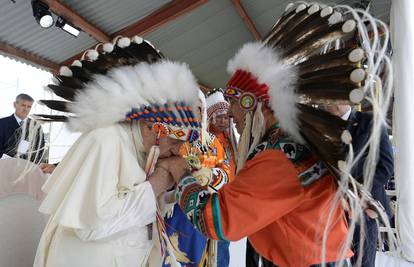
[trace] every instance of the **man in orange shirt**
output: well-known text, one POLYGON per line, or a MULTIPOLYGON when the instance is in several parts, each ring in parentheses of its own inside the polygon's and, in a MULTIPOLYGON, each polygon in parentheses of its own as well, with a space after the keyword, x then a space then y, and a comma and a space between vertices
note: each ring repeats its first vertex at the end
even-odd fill
MULTIPOLYGON (((247 236, 255 249, 264 257, 278 266, 296 266, 301 267, 318 266, 323 262, 332 266, 352 256, 352 252, 348 249, 341 255, 341 251, 348 232, 345 216, 340 202, 332 205, 337 189, 335 179, 328 171, 324 164, 305 146, 300 144, 286 129, 286 120, 280 112, 275 112, 274 100, 277 94, 274 90, 275 85, 262 82, 261 74, 251 69, 245 69, 243 64, 238 64, 239 60, 253 54, 259 58, 270 58, 273 54, 272 49, 257 43, 244 46, 230 63, 236 65, 224 95, 230 99, 230 116, 234 118, 235 126, 241 135, 237 171, 234 181, 224 186, 220 191, 212 193, 187 171, 187 163, 181 158, 173 158, 160 162, 160 166, 168 170, 177 181, 176 199, 182 210, 197 229, 206 236, 213 239, 235 241, 247 236), (331 219, 328 218, 331 210, 331 219)), ((275 60, 272 64, 278 64, 275 60)))
MULTIPOLYGON (((206 236, 214 239, 234 241, 247 236, 257 251, 267 259, 280 266, 310 266, 321 263, 322 240, 331 203, 336 191, 335 179, 325 171, 320 170, 318 180, 308 187, 302 186, 299 180, 300 173, 313 172, 317 173, 317 167, 321 165, 304 146, 298 145, 282 134, 276 119, 269 108, 263 108, 266 125, 266 133, 261 142, 249 156, 245 166, 241 169, 233 182, 225 186, 216 193, 210 194, 206 187, 200 186, 192 176, 186 176, 179 182, 176 197, 181 208, 194 225, 206 236)), ((338 204, 334 210, 333 216, 336 220, 330 227, 328 238, 326 242, 326 251, 325 258, 327 263, 333 263, 339 260, 338 256, 347 233, 347 228, 342 208, 338 204)), ((164 161, 162 166, 169 169, 176 178, 182 176, 185 169, 179 169, 180 164, 186 166, 178 157, 175 161, 164 161)), ((244 115, 238 104, 232 103, 231 112, 235 119, 238 130, 242 132, 244 115)), ((345 256, 349 257, 353 254, 349 250, 345 256)))

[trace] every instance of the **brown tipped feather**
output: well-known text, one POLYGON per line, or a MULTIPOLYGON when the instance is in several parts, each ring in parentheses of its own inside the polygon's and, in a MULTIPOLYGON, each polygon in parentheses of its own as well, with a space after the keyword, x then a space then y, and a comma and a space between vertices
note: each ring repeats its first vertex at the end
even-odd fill
POLYGON ((353 62, 349 61, 348 57, 351 52, 354 48, 345 48, 343 49, 331 51, 325 54, 317 55, 311 57, 307 60, 297 65, 300 75, 307 73, 330 68, 344 66, 352 66, 355 68, 361 65, 361 62, 353 62))
POLYGON ((73 77, 81 81, 81 82, 86 83, 92 80, 92 75, 94 74, 90 72, 84 68, 76 66, 71 66, 68 68, 70 68, 73 74, 73 77))
POLYGON ((320 25, 328 25, 328 17, 321 17, 320 12, 316 12, 311 15, 309 15, 299 23, 290 27, 294 28, 287 32, 286 36, 277 43, 271 45, 277 46, 283 49, 288 49, 290 45, 297 42, 301 39, 305 38, 312 30, 320 25))
POLYGON ((45 105, 51 109, 63 112, 69 112, 67 108, 67 104, 69 104, 69 102, 56 100, 39 100, 40 103, 45 105))
POLYGON ((305 105, 299 104, 298 107, 300 111, 300 117, 299 115, 301 133, 304 138, 311 147, 323 161, 332 165, 332 166, 336 166, 338 160, 345 160, 345 154, 344 145, 341 139, 342 132, 347 128, 347 122, 336 116, 329 114, 328 112, 305 105))
POLYGON ((274 46, 279 46, 280 43, 287 38, 291 37, 290 33, 290 29, 294 31, 296 27, 309 17, 308 10, 308 8, 305 9, 297 13, 285 24, 284 29, 283 31, 280 31, 269 40, 269 43, 273 45, 274 46))
POLYGON ((82 61, 82 68, 83 68, 88 71, 95 74, 106 74, 107 72, 107 68, 104 67, 104 64, 102 64, 102 61, 99 57, 97 60, 92 62, 86 60, 82 61))
POLYGON ((49 84, 48 87, 49 88, 58 96, 70 101, 73 101, 76 93, 76 92, 81 89, 75 89, 63 86, 51 84, 49 84))
POLYGON ((349 80, 350 75, 353 70, 357 68, 356 67, 351 65, 342 65, 324 69, 315 70, 311 72, 304 73, 300 73, 300 78, 301 80, 312 81, 316 81, 324 79, 338 79, 349 80))
MULTIPOLYGON (((277 38, 277 36, 280 31, 296 14, 296 13, 295 9, 292 9, 284 14, 275 24, 272 28, 272 29, 269 33, 264 39, 264 42, 270 42, 273 38, 277 38)), ((273 40, 273 42, 275 41, 277 40, 273 40)))
POLYGON ((354 84, 356 83, 350 82, 337 81, 331 80, 333 81, 321 82, 307 83, 299 84, 297 88, 297 93, 304 96, 309 98, 311 102, 318 103, 314 100, 343 100, 348 101, 350 92, 354 89, 359 87, 354 84))
POLYGON ((334 141, 341 141, 340 138, 342 133, 347 127, 347 122, 338 117, 327 112, 323 110, 314 108, 308 105, 298 104, 298 107, 301 113, 301 118, 309 123, 314 125, 314 128, 318 130, 321 133, 326 133, 326 138, 330 138, 334 141))
POLYGON ((300 62, 304 58, 309 57, 314 54, 318 52, 318 50, 327 44, 339 39, 351 36, 354 33, 343 33, 342 28, 343 23, 337 23, 332 25, 320 25, 320 27, 314 28, 304 39, 299 39, 297 43, 291 44, 286 50, 284 54, 287 58, 286 62, 290 64, 296 62, 300 62))
POLYGON ((305 68, 312 65, 317 65, 320 63, 324 64, 336 59, 340 58, 340 59, 344 58, 348 61, 348 55, 355 49, 352 47, 346 47, 337 50, 333 50, 323 54, 314 55, 305 61, 297 65, 297 66, 301 68, 305 68))
POLYGON ((69 118, 67 116, 59 115, 40 114, 39 114, 35 114, 32 116, 36 117, 36 120, 38 120, 46 122, 67 122, 69 118))
POLYGON ((58 75, 54 77, 59 81, 60 85, 71 88, 75 89, 79 89, 83 88, 84 84, 79 79, 72 77, 70 77, 58 75))

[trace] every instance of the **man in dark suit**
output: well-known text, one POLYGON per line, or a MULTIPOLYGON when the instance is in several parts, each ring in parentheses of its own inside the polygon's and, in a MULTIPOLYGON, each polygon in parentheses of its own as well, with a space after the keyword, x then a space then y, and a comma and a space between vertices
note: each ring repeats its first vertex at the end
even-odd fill
MULTIPOLYGON (((26 142, 27 136, 29 135, 29 131, 26 132, 26 138, 21 138, 23 125, 29 125, 30 119, 27 118, 30 112, 32 105, 34 101, 33 98, 26 94, 20 94, 16 97, 16 101, 14 103, 15 112, 10 116, 0 119, 0 158, 5 154, 12 157, 16 156, 18 154, 18 147, 21 146, 20 150, 27 150, 29 145, 28 143, 22 144, 22 143, 26 142)), ((38 135, 35 139, 36 141, 35 148, 44 148, 44 139, 40 128, 38 131, 38 135)), ((39 161, 42 153, 38 153, 38 157, 33 156, 29 159, 33 161, 39 161)), ((25 151, 19 151, 22 155, 22 158, 27 158, 27 155, 25 155, 25 151)))
MULTIPOLYGON (((389 202, 384 187, 393 175, 393 169, 394 167, 392 146, 384 126, 381 133, 379 156, 371 191, 372 197, 380 202, 385 209, 389 217, 392 217, 389 202)), ((352 144, 355 155, 359 152, 368 141, 372 125, 372 113, 367 113, 357 112, 351 109, 350 105, 329 105, 324 108, 332 114, 340 117, 349 122, 348 129, 352 136, 352 144)), ((378 230, 375 220, 365 216, 365 239, 363 249, 362 266, 367 267, 375 266, 375 259, 378 235, 378 230)), ((365 160, 368 154, 368 150, 366 150, 362 157, 353 168, 351 172, 354 178, 361 183, 363 183, 363 173, 365 160)), ((360 227, 357 225, 354 235, 353 244, 353 250, 355 254, 352 260, 355 264, 359 254, 360 227)))

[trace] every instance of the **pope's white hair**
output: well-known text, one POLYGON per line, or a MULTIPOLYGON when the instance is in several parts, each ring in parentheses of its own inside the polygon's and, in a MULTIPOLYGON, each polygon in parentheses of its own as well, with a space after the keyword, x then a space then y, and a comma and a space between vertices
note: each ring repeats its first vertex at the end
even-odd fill
POLYGON ((284 64, 277 52, 273 49, 260 42, 246 43, 229 62, 227 69, 230 74, 234 73, 238 70, 245 70, 257 77, 259 83, 263 83, 269 85, 270 106, 280 123, 281 128, 291 135, 297 141, 304 142, 299 132, 299 128, 297 116, 299 111, 296 105, 297 100, 297 96, 295 92, 295 82, 297 78, 297 73, 294 67, 289 65, 284 64))
POLYGON ((70 104, 69 109, 75 116, 69 120, 69 126, 72 130, 83 132, 113 124, 122 121, 126 118, 126 114, 133 108, 139 108, 143 105, 157 104, 162 105, 168 102, 183 102, 193 106, 193 110, 197 110, 198 102, 198 85, 187 64, 183 63, 167 61, 163 61, 153 64, 143 63, 133 66, 125 66, 113 69, 106 75, 98 75, 94 76, 94 80, 78 93, 75 97, 74 103, 70 104))

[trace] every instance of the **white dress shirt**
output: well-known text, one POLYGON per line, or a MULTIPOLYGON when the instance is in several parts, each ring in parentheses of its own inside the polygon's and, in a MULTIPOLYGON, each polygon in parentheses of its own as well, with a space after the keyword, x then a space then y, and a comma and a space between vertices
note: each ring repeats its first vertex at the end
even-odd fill
POLYGON ((349 107, 348 111, 344 113, 341 117, 341 119, 345 120, 346 121, 348 120, 351 114, 351 110, 352 111, 351 107, 349 107))
POLYGON ((24 123, 25 119, 23 120, 19 118, 16 114, 13 114, 17 122, 20 126, 24 123))

